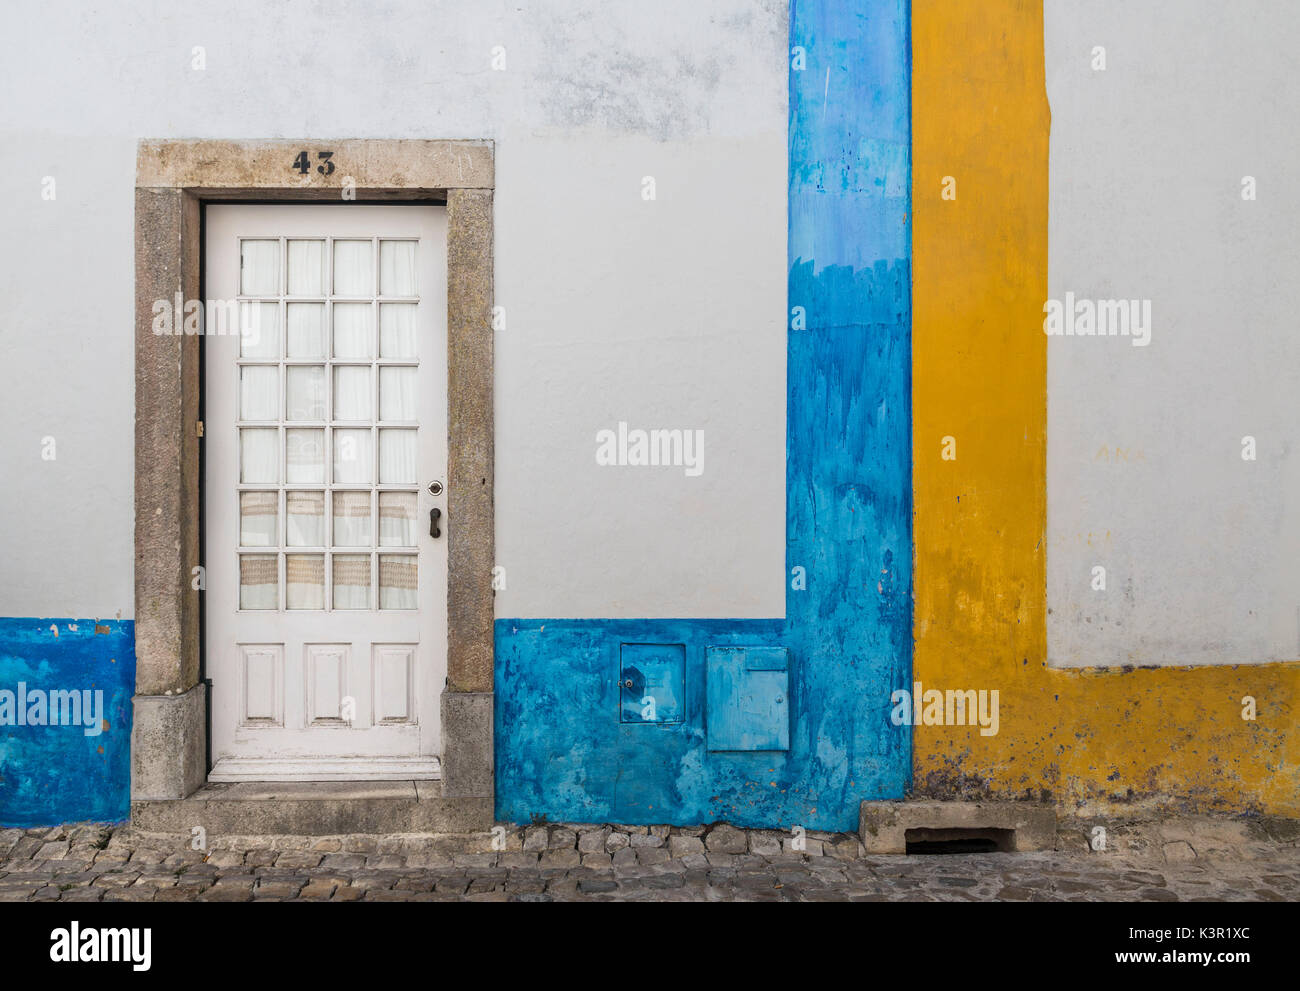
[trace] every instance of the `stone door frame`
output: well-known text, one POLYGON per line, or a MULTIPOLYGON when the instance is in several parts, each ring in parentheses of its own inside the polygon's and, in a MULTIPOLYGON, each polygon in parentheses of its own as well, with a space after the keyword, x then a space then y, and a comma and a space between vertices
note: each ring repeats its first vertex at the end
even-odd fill
POLYGON ((449 542, 447 684, 442 695, 443 748, 441 794, 447 798, 493 797, 493 684, 494 438, 492 326, 494 146, 488 141, 351 140, 144 140, 138 145, 135 199, 135 588, 136 688, 133 702, 131 803, 184 799, 206 783, 207 687, 200 682, 201 592, 193 587, 201 558, 201 335, 154 333, 155 301, 201 300, 202 206, 208 202, 446 202, 448 216, 447 289, 449 447, 446 530, 449 542))

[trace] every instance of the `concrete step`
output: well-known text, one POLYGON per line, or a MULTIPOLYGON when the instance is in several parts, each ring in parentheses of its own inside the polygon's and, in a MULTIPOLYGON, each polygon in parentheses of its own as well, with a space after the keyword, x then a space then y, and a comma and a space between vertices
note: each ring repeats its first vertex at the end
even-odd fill
POLYGON ((970 844, 994 844, 990 849, 1005 852, 1053 850, 1056 842, 1057 818, 1054 806, 1019 802, 958 802, 922 800, 918 801, 863 801, 860 806, 859 835, 867 854, 904 854, 910 843, 964 842, 970 844))
POLYGON ((363 833, 393 834, 410 833, 467 833, 490 829, 493 823, 493 800, 489 797, 444 797, 439 781, 383 781, 379 782, 318 782, 280 783, 248 782, 206 785, 184 799, 136 801, 131 806, 131 822, 140 829, 155 832, 189 832, 198 825, 210 833, 328 835, 363 833))

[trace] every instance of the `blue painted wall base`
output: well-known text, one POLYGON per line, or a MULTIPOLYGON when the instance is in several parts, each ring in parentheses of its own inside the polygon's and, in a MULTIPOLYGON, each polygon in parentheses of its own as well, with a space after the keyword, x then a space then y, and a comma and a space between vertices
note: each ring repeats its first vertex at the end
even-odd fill
POLYGON ((790 71, 789 190, 789 307, 803 318, 787 335, 787 594, 784 620, 607 620, 499 619, 496 624, 496 797, 498 819, 693 824, 723 820, 749 827, 855 830, 860 800, 902 797, 910 782, 910 730, 889 721, 891 692, 910 685, 912 634, 910 259, 910 12, 907 0, 793 0, 790 48, 804 50, 804 68, 790 71), (789 648, 789 750, 715 752, 707 747, 705 648, 728 645, 789 648), (624 643, 685 645, 684 720, 669 724, 621 722, 620 647, 624 643))
POLYGON ((0 618, 0 826, 29 827, 79 821, 116 822, 125 820, 129 814, 131 715, 135 676, 134 623, 130 621, 52 618, 0 618), (56 719, 47 703, 53 692, 88 693, 102 692, 102 709, 91 710, 102 717, 96 726, 85 725, 90 715, 83 712, 76 725, 49 725, 65 721, 71 710, 69 698, 61 698, 56 719))

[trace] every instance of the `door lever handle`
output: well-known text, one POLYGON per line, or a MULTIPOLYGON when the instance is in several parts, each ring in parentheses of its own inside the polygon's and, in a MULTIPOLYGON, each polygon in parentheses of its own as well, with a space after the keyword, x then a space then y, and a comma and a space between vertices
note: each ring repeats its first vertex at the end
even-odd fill
POLYGON ((439 520, 441 516, 441 510, 437 508, 430 509, 430 536, 434 538, 439 537, 441 532, 438 525, 439 520))

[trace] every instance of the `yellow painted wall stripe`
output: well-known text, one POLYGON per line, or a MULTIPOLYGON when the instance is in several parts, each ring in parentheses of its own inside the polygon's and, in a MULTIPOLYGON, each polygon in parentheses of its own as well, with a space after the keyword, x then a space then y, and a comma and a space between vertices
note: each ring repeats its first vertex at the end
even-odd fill
POLYGON ((1069 672, 1046 668, 1045 524, 1046 520, 1046 341, 1041 322, 1048 281, 1048 169, 1050 114, 1045 93, 1042 0, 913 0, 913 70, 915 639, 914 677, 927 688, 1000 690, 1000 733, 986 738, 975 728, 918 726, 914 732, 914 792, 929 797, 1051 798, 1069 812, 1103 811, 1117 803, 1300 815, 1300 748, 1294 731, 1300 664, 1069 672), (1246 694, 1258 700, 1257 721, 1240 718, 1246 694), (957 460, 940 460, 943 437, 956 438, 957 460), (945 176, 956 178, 957 200, 940 199, 945 176))

